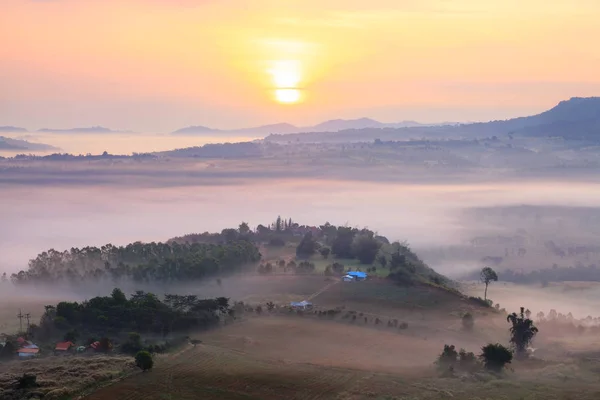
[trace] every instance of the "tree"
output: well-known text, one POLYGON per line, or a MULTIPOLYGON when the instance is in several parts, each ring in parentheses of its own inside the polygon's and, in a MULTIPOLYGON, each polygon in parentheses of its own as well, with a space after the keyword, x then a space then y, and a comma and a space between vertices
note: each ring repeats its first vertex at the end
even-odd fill
POLYGON ((464 329, 469 331, 473 329, 474 325, 474 319, 472 314, 467 312, 467 313, 464 314, 462 318, 462 324, 464 329))
POLYGON ((494 281, 498 281, 498 277, 496 273, 492 268, 488 267, 484 267, 481 271, 480 275, 480 279, 485 285, 485 289, 484 300, 487 300, 487 290, 490 283, 494 281))
POLYGON ((63 338, 65 341, 76 342, 79 337, 79 333, 76 329, 72 329, 65 333, 64 337, 63 338))
POLYGON ((7 282, 8 280, 6 272, 4 272, 1 277, 0 280, 2 282, 7 282))
POLYGON ((319 252, 324 259, 327 259, 331 251, 332 250, 328 247, 322 247, 319 251, 319 252))
POLYGON ((524 307, 520 307, 520 314, 514 313, 508 315, 507 320, 512 325, 510 329, 511 337, 510 342, 514 347, 518 357, 527 357, 527 348, 530 344, 538 332, 538 328, 534 326, 533 321, 526 316, 524 307))
POLYGON ((126 302, 128 300, 127 299, 124 293, 121 289, 117 288, 113 289, 111 296, 114 301, 118 304, 122 304, 126 302))
POLYGON ((109 338, 105 337, 104 337, 99 340, 99 344, 97 348, 97 351, 106 353, 112 350, 112 344, 109 338))
POLYGON ((513 356, 512 352, 507 348, 500 344, 488 344, 482 348, 482 352, 479 357, 483 361, 485 368, 491 371, 499 372, 503 369, 506 364, 511 363, 513 356))
POLYGON ((153 359, 151 354, 147 351, 139 351, 135 356, 135 360, 136 366, 138 366, 144 372, 153 368, 153 359))
POLYGON ((297 257, 303 258, 307 258, 313 255, 317 250, 318 246, 312 235, 312 232, 307 232, 297 247, 296 252, 297 257))
POLYGON ((243 235, 245 235, 249 233, 250 231, 249 225, 247 222, 243 222, 239 225, 238 230, 238 232, 243 235))
POLYGON ((128 341, 124 343, 121 347, 122 352, 130 354, 135 354, 141 351, 143 347, 140 334, 136 332, 130 332, 128 335, 128 341))
POLYGON ((383 254, 379 254, 381 255, 377 256, 377 262, 384 268, 386 267, 387 263, 387 257, 383 254))
POLYGON ((355 236, 352 242, 352 252, 353 256, 359 260, 363 264, 371 264, 374 262, 378 252, 381 246, 380 242, 374 238, 372 233, 366 233, 355 236))

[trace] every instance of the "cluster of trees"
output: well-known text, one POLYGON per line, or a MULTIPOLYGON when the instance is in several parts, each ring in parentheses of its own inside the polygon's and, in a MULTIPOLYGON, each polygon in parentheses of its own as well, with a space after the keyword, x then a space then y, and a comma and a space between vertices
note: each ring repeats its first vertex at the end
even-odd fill
POLYGON ((518 272, 508 269, 502 272, 500 278, 504 281, 522 284, 534 284, 539 283, 543 286, 547 286, 549 282, 582 281, 600 281, 600 268, 593 264, 588 266, 579 265, 568 267, 560 267, 555 265, 551 268, 542 269, 525 273, 518 272))
POLYGON ((167 294, 162 301, 155 294, 139 291, 128 297, 117 287, 110 296, 96 297, 81 303, 75 302, 61 302, 54 306, 46 306, 39 325, 31 327, 29 334, 39 340, 62 338, 75 341, 80 337, 103 337, 118 336, 125 332, 131 332, 127 344, 131 353, 140 350, 140 333, 165 336, 178 332, 183 332, 193 329, 205 329, 218 324, 222 317, 230 315, 229 299, 223 297, 212 299, 199 299, 193 295, 177 295, 167 294))
POLYGON ((308 274, 314 272, 315 268, 315 264, 311 262, 304 260, 297 263, 296 261, 292 260, 286 263, 284 260, 279 260, 275 266, 269 262, 262 264, 257 268, 257 272, 264 275, 274 273, 276 267, 282 269, 285 274, 289 271, 296 274, 308 274))
MULTIPOLYGON (((538 330, 534 323, 529 317, 531 313, 521 307, 519 313, 512 313, 507 316, 507 321, 510 325, 510 348, 500 344, 488 344, 481 349, 481 353, 477 358, 473 352, 468 352, 463 349, 456 351, 455 345, 445 345, 443 351, 438 357, 436 363, 441 370, 446 374, 452 375, 455 370, 459 370, 465 372, 473 372, 477 370, 482 366, 489 371, 498 372, 502 371, 506 364, 512 363, 513 355, 520 359, 528 357, 528 348, 537 334, 538 330)), ((473 327, 473 318, 471 314, 465 314, 462 319, 464 329, 471 330, 473 327)))
MULTIPOLYGON (((128 278, 138 281, 170 281, 198 279, 235 271, 245 265, 258 262, 262 258, 258 248, 254 243, 244 240, 236 240, 219 244, 195 243, 144 243, 138 242, 124 246, 114 246, 110 244, 100 247, 73 248, 68 251, 59 252, 53 249, 40 254, 30 262, 27 270, 11 275, 10 280, 17 284, 35 282, 42 282, 46 283, 64 281, 75 283, 85 280, 95 280, 108 279, 116 282, 123 278, 128 278)), ((7 276, 3 274, 2 280, 8 280, 7 276)))
POLYGON ((367 229, 360 229, 343 226, 335 226, 327 223, 319 227, 320 237, 318 238, 310 231, 306 233, 297 247, 296 252, 297 257, 302 258, 307 258, 319 252, 324 258, 328 258, 330 254, 340 259, 357 259, 363 264, 370 264, 374 263, 381 247, 385 244, 390 244, 386 237, 378 236, 373 232, 367 229), (316 241, 320 238, 321 242, 316 241))

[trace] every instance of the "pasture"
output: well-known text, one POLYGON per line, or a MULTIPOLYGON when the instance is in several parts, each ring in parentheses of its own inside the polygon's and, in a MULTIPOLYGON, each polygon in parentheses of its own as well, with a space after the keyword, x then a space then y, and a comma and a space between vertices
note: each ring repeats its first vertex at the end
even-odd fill
POLYGON ((203 343, 195 347, 190 346, 173 357, 160 356, 154 369, 100 389, 85 399, 92 400, 122 399, 127 400, 149 399, 153 400, 224 399, 396 399, 426 400, 459 398, 464 399, 484 399, 591 400, 600 395, 600 384, 597 378, 600 363, 569 359, 559 363, 536 361, 517 363, 501 377, 483 373, 461 378, 439 378, 435 372, 432 363, 440 349, 439 342, 395 333, 377 331, 357 326, 346 326, 334 322, 298 320, 282 317, 259 317, 228 326, 220 330, 200 335, 203 343))

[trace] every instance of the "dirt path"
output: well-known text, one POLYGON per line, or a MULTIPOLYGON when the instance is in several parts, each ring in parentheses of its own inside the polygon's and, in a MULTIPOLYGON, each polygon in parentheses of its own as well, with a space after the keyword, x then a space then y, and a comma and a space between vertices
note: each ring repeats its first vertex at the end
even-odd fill
POLYGON ((326 291, 337 284, 341 283, 340 282, 340 280, 336 280, 328 284, 324 287, 318 291, 314 293, 307 298, 307 301, 310 301, 326 291))

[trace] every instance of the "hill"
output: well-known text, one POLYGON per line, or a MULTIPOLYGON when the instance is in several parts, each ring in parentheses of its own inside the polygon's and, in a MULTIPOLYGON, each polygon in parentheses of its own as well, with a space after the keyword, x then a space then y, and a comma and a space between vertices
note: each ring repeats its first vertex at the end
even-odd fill
POLYGON ((34 143, 23 140, 8 138, 0 135, 0 150, 15 151, 55 151, 60 150, 53 146, 46 144, 38 143, 34 143))
POLYGON ((287 123, 278 123, 249 128, 225 130, 203 126, 192 126, 180 129, 173 132, 174 135, 202 134, 225 134, 244 134, 267 135, 275 134, 282 135, 286 135, 305 132, 336 132, 351 129, 380 128, 400 128, 411 127, 432 126, 437 124, 423 124, 413 121, 403 121, 395 123, 384 123, 368 118, 360 118, 356 119, 333 119, 311 126, 300 127, 287 123))
POLYGON ((558 137, 567 140, 582 140, 596 142, 600 141, 600 97, 580 98, 575 97, 560 103, 551 109, 536 115, 503 120, 468 124, 407 127, 391 127, 387 125, 356 127, 348 128, 335 133, 307 131, 290 135, 269 135, 264 139, 268 141, 279 142, 297 141, 302 142, 363 142, 377 139, 386 140, 408 140, 412 138, 436 138, 440 139, 461 138, 482 138, 496 136, 546 137, 558 137))
POLYGON ((24 133, 28 132, 25 128, 10 126, 0 126, 0 132, 17 133, 24 133))
POLYGON ((38 132, 49 133, 85 133, 89 134, 102 133, 131 133, 131 131, 113 130, 105 127, 99 126, 94 126, 92 127, 69 128, 65 129, 43 128, 38 130, 38 132))

